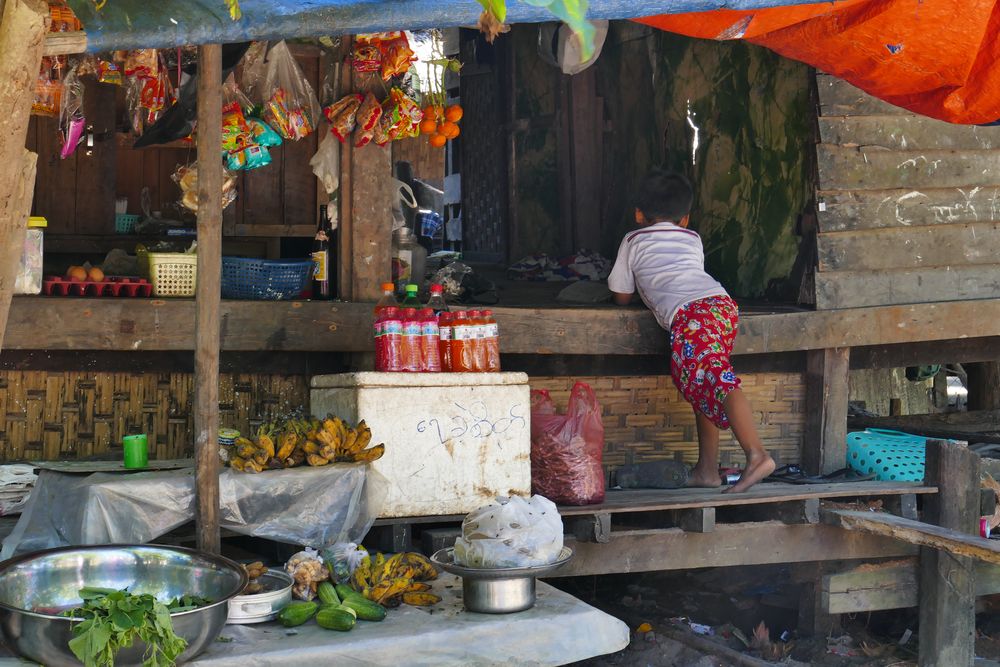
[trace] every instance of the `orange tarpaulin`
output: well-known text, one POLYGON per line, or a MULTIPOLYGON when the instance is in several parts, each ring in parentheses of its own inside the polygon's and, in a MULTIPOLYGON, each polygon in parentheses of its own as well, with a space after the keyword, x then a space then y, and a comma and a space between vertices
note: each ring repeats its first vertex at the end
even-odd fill
POLYGON ((914 112, 955 123, 974 124, 992 123, 1000 119, 1000 3, 996 0, 845 0, 821 4, 799 5, 742 11, 728 10, 646 17, 638 21, 660 29, 690 36, 720 40, 743 39, 841 78, 879 98, 914 112))

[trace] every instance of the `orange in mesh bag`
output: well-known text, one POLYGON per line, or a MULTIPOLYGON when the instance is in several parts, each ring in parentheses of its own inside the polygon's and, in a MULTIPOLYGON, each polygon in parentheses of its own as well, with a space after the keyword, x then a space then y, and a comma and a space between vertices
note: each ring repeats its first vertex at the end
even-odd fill
POLYGON ((565 416, 557 414, 555 404, 546 390, 534 390, 531 395, 531 456, 533 493, 545 496, 558 504, 571 505, 585 505, 601 503, 605 497, 605 478, 602 466, 602 456, 604 445, 604 432, 600 406, 591 386, 578 381, 573 387, 565 416))

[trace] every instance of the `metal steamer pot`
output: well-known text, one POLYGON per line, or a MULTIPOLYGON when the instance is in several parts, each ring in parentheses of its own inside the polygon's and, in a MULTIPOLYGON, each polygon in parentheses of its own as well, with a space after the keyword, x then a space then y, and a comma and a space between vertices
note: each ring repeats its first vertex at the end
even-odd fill
POLYGON ((563 547, 557 559, 553 563, 544 565, 513 568, 500 568, 490 569, 465 567, 454 562, 454 548, 441 549, 431 557, 433 563, 448 572, 460 576, 463 582, 463 601, 465 609, 470 612, 496 614, 515 613, 534 607, 536 596, 536 578, 548 575, 568 562, 572 556, 572 549, 563 547))
MULTIPOLYGON (((219 634, 226 622, 230 600, 244 589, 248 581, 246 572, 240 565, 226 558, 182 548, 147 545, 108 545, 58 548, 29 554, 0 563, 0 631, 9 648, 26 658, 49 667, 77 666, 81 664, 69 649, 73 620, 55 614, 81 604, 78 591, 85 586, 125 589, 134 594, 151 594, 163 601, 187 594, 203 597, 214 602, 198 609, 171 615, 174 632, 189 643, 177 663, 182 663, 201 653, 219 634)), ((146 645, 137 641, 132 647, 120 650, 115 661, 118 666, 141 666, 146 645)))

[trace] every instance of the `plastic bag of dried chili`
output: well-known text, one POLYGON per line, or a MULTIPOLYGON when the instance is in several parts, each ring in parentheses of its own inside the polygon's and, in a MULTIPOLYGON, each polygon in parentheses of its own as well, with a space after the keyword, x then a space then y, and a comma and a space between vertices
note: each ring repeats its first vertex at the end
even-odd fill
POLYGON ((531 456, 533 493, 545 496, 558 504, 571 505, 585 505, 601 503, 605 497, 605 477, 602 465, 602 456, 604 445, 604 431, 600 406, 591 387, 584 382, 577 382, 571 391, 566 414, 558 415, 554 403, 546 390, 531 391, 531 456))

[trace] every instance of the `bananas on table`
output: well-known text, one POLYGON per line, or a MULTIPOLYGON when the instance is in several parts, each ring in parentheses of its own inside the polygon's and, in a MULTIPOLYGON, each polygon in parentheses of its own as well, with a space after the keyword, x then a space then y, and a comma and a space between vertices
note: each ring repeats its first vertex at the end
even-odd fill
POLYGON ((423 583, 437 578, 437 570, 429 560, 421 554, 410 552, 396 554, 387 559, 382 553, 378 553, 374 559, 366 555, 352 575, 350 582, 351 587, 367 599, 389 607, 399 606, 400 602, 415 606, 430 606, 440 602, 440 597, 430 592, 430 584, 423 583))
POLYGON ((369 447, 372 435, 370 429, 363 420, 354 427, 350 427, 338 417, 329 417, 321 421, 317 419, 288 419, 279 424, 268 424, 261 427, 254 440, 243 437, 237 438, 231 449, 228 464, 235 470, 251 473, 258 473, 267 469, 291 468, 303 465, 322 466, 332 463, 373 462, 384 456, 385 444, 369 447))

